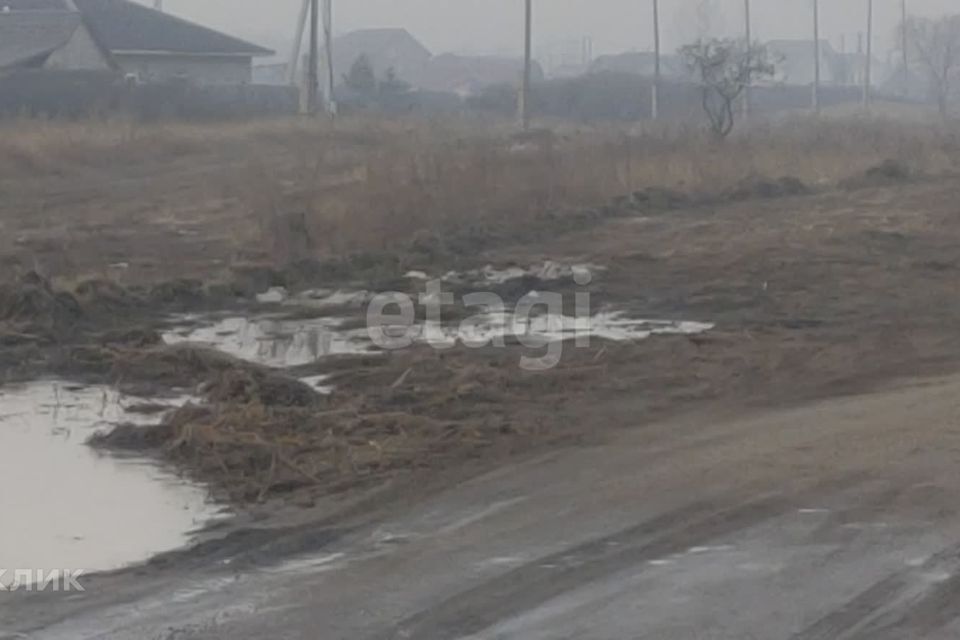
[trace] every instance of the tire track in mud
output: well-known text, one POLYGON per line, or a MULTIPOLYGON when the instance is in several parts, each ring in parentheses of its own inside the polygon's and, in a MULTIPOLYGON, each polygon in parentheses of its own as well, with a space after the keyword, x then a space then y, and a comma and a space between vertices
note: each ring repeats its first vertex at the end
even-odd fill
POLYGON ((539 559, 450 598, 401 622, 378 638, 382 640, 441 637, 448 638, 469 637, 501 622, 534 609, 564 594, 627 568, 702 545, 796 510, 809 499, 851 487, 862 480, 862 474, 847 474, 842 477, 819 483, 812 487, 795 493, 769 493, 762 497, 725 508, 717 500, 697 502, 612 534, 539 559))
POLYGON ((840 607, 800 632, 792 636, 790 640, 894 640, 923 638, 960 617, 960 608, 956 607, 960 594, 960 542, 932 556, 919 566, 896 572, 878 581, 840 607))

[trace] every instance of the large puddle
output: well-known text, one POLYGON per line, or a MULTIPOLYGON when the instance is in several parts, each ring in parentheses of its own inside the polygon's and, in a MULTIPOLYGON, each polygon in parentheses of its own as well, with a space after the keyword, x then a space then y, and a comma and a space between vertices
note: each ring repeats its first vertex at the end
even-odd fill
POLYGON ((306 320, 232 317, 220 320, 211 325, 184 331, 174 331, 164 334, 164 341, 168 344, 190 342, 203 344, 239 358, 273 367, 295 367, 313 363, 325 356, 369 353, 374 349, 365 329, 342 330, 343 319, 329 317, 306 320))
POLYGON ((120 568, 187 544, 192 533, 216 516, 218 508, 209 502, 206 491, 143 459, 121 457, 99 452, 85 444, 90 436, 117 423, 146 423, 160 419, 127 410, 138 402, 104 386, 78 387, 59 381, 38 381, 23 385, 0 387, 0 520, 0 567, 7 570, 0 583, 10 585, 16 570, 104 571, 120 568))
POLYGON ((429 322, 406 327, 353 328, 344 328, 345 319, 328 317, 305 320, 286 320, 273 317, 233 317, 219 320, 207 326, 168 332, 163 339, 169 344, 188 342, 203 344, 242 359, 278 368, 302 366, 314 363, 326 356, 352 354, 371 354, 384 351, 382 347, 404 342, 448 347, 457 344, 476 347, 519 341, 528 346, 542 345, 557 341, 602 339, 617 342, 643 340, 655 335, 696 334, 713 329, 712 323, 635 319, 618 312, 603 312, 592 316, 578 317, 550 314, 522 317, 503 311, 478 315, 458 323, 444 324, 429 322), (398 335, 404 335, 408 340, 397 340, 398 335))

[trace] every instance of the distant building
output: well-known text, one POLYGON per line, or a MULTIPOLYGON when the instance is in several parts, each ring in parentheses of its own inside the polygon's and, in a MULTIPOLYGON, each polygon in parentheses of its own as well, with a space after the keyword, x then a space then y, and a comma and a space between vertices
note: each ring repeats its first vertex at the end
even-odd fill
POLYGON ((0 69, 101 70, 119 69, 111 54, 101 46, 81 19, 79 12, 67 11, 7 11, 5 6, 0 6, 0 69))
POLYGON ((205 84, 241 84, 250 82, 253 57, 273 55, 272 51, 233 37, 127 0, 0 0, 0 70, 22 68, 76 70, 94 70, 113 69, 145 82, 179 79, 205 84))
MULTIPOLYGON (((772 56, 776 69, 773 82, 789 85, 813 85, 815 77, 815 45, 813 40, 775 40, 767 43, 767 49, 772 56)), ((821 40, 820 45, 820 82, 826 85, 847 85, 854 84, 859 68, 862 64, 857 54, 842 54, 837 52, 828 40, 821 40)))
MULTIPOLYGON (((464 56, 452 54, 443 54, 430 59, 420 75, 405 79, 420 87, 433 91, 455 93, 463 97, 474 95, 486 87, 497 85, 519 85, 523 70, 523 60, 519 58, 492 56, 464 56)), ((532 82, 540 82, 545 78, 541 66, 534 61, 531 73, 532 82)))
POLYGON ((407 81, 419 75, 432 56, 430 51, 404 28, 383 28, 381 29, 367 29, 350 32, 334 39, 333 48, 334 69, 339 77, 347 73, 356 60, 362 56, 367 56, 378 78, 382 78, 391 67, 399 77, 407 81))
MULTIPOLYGON (((651 77, 655 76, 655 52, 626 52, 621 54, 603 55, 596 58, 590 66, 589 73, 596 73, 611 72, 616 73, 627 73, 651 77)), ((660 63, 662 76, 666 78, 685 78, 689 75, 683 63, 677 55, 661 55, 660 63)))
POLYGON ((252 71, 252 82, 255 84, 281 86, 290 84, 287 76, 289 65, 285 62, 267 62, 269 63, 254 64, 252 71))

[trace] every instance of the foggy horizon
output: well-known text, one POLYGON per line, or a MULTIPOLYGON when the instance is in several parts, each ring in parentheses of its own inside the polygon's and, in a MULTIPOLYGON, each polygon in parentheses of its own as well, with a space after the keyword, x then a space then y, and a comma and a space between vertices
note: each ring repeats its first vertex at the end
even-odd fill
MULTIPOLYGON (((335 32, 339 34, 357 29, 385 27, 404 27, 435 53, 461 53, 515 55, 521 51, 522 0, 368 0, 349 3, 335 0, 335 32)), ((534 39, 537 52, 588 37, 593 41, 594 55, 652 48, 650 0, 534 0, 534 39)), ((273 0, 270 12, 263 12, 261 0, 165 0, 165 11, 276 49, 278 56, 286 56, 301 0, 273 0)), ((670 52, 704 32, 716 36, 736 36, 743 32, 743 0, 712 0, 715 15, 706 26, 695 8, 698 0, 661 0, 661 18, 665 51, 670 52)), ((810 38, 812 19, 810 0, 752 0, 754 38, 762 40, 810 38)), ((837 48, 856 49, 857 34, 865 30, 866 0, 821 0, 820 12, 821 36, 837 48)), ((875 24, 875 50, 879 56, 896 46, 895 29, 900 19, 900 0, 874 0, 875 24)), ((908 12, 919 15, 941 15, 960 8, 949 0, 908 0, 908 12)), ((138 0, 150 5, 152 0, 138 0)))

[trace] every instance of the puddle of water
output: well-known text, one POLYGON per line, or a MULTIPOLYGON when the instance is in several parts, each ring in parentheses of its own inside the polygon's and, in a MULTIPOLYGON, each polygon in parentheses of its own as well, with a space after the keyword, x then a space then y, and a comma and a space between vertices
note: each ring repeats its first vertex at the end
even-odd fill
POLYGON ((526 338, 548 342, 569 340, 581 336, 586 336, 614 341, 625 341, 646 339, 653 335, 679 335, 703 333, 713 328, 713 324, 687 321, 665 321, 629 318, 618 312, 603 312, 590 317, 580 318, 555 314, 542 315, 528 318, 517 317, 504 311, 482 316, 479 322, 457 328, 453 333, 448 333, 449 338, 459 340, 469 345, 484 344, 497 337, 504 336, 522 336, 526 338))
POLYGON ((374 295, 367 291, 350 291, 338 290, 334 291, 319 289, 305 291, 290 300, 290 305, 321 308, 343 306, 353 306, 358 307, 368 303, 374 295))
POLYGON ((209 502, 206 491, 141 458, 117 457, 87 447, 88 437, 119 422, 146 424, 157 419, 126 411, 122 404, 137 404, 105 386, 78 387, 59 381, 40 381, 0 388, 0 510, 0 568, 11 569, 1 579, 8 585, 13 581, 13 569, 102 571, 116 569, 189 544, 191 533, 214 518, 219 508, 209 502))
POLYGON ((221 320, 210 326, 197 328, 187 332, 167 332, 163 337, 167 345, 188 342, 201 343, 242 359, 278 368, 300 366, 313 363, 325 356, 369 353, 374 350, 365 329, 353 330, 338 329, 344 321, 339 318, 318 318, 307 320, 292 320, 268 318, 251 318, 234 317, 221 320))
MULTIPOLYGON (((458 283, 469 282, 477 284, 504 284, 508 282, 526 277, 530 277, 545 281, 553 281, 571 277, 589 280, 592 275, 607 270, 602 266, 588 263, 580 264, 566 264, 548 260, 542 263, 525 268, 514 266, 498 269, 489 264, 481 269, 461 273, 457 272, 449 272, 440 279, 445 281, 458 283)), ((430 277, 423 271, 412 271, 407 273, 405 277, 416 280, 426 280, 430 277)))
MULTIPOLYGON (((187 342, 202 343, 242 359, 278 368, 300 366, 314 363, 327 355, 370 354, 379 352, 366 328, 341 329, 342 319, 329 317, 305 320, 249 319, 236 317, 221 320, 212 325, 188 331, 167 333, 164 338, 168 344, 187 342)), ((589 317, 579 318, 554 314, 522 318, 505 311, 498 311, 482 315, 457 325, 443 325, 431 322, 407 328, 382 327, 380 331, 389 336, 406 335, 414 342, 447 345, 459 342, 469 346, 482 346, 500 339, 523 337, 524 344, 542 344, 573 339, 583 336, 614 341, 642 340, 654 335, 695 334, 711 330, 714 325, 707 323, 679 321, 664 321, 629 318, 618 312, 605 312, 589 317)), ((332 392, 332 388, 323 384, 325 377, 306 381, 323 393, 332 392)))

